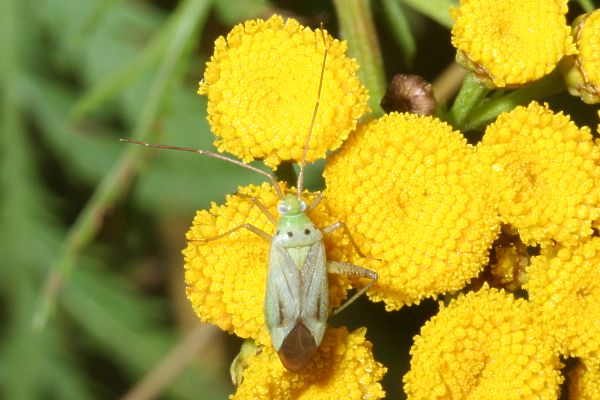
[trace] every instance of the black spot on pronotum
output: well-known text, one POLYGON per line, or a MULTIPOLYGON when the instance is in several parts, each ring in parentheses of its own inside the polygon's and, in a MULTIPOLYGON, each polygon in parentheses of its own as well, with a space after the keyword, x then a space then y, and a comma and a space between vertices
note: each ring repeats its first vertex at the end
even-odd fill
POLYGON ((276 235, 279 235, 280 233, 279 229, 278 231, 277 229, 276 235))
POLYGON ((310 233, 310 228, 309 230, 308 228, 304 230, 304 233, 307 235, 311 234, 310 233))
POLYGON ((293 237, 293 233, 290 231, 287 232, 288 237, 291 237, 289 238, 293 237))

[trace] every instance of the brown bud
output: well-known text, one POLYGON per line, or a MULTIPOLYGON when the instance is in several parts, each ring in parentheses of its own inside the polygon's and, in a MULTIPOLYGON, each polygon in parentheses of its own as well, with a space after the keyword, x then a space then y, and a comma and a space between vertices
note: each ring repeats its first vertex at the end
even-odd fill
POLYGON ((432 86, 428 82, 418 75, 404 74, 396 74, 388 88, 386 94, 380 102, 382 108, 387 114, 394 111, 415 113, 421 115, 431 115, 436 107, 437 103, 433 93, 432 86))

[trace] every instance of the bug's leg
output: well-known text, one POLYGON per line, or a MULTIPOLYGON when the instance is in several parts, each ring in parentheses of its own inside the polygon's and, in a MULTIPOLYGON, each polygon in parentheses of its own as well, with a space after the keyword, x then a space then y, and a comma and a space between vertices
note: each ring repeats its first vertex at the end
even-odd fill
POLYGON ((230 375, 234 386, 238 387, 242 383, 243 379, 243 373, 247 368, 249 366, 248 362, 248 358, 252 355, 257 355, 262 352, 262 348, 258 346, 253 339, 246 339, 242 344, 240 351, 234 359, 230 366, 230 375))
POLYGON ((337 314, 353 302, 370 288, 378 279, 378 275, 376 272, 363 267, 347 263, 335 261, 327 261, 327 272, 350 277, 368 278, 372 280, 363 287, 357 290, 352 297, 348 299, 339 307, 333 311, 332 316, 337 314))
POLYGON ((357 254, 361 257, 367 259, 375 259, 377 258, 367 256, 361 251, 359 247, 351 233, 344 222, 338 221, 322 229, 322 234, 328 234, 338 229, 343 228, 344 232, 349 238, 351 243, 355 249, 357 254))
POLYGON ((277 221, 273 214, 269 211, 265 205, 261 203, 259 199, 253 196, 247 194, 241 193, 236 193, 237 196, 248 199, 265 215, 274 226, 277 226, 277 221))
POLYGON ((317 196, 310 204, 305 211, 305 212, 308 216, 320 203, 323 200, 324 196, 322 192, 320 192, 317 196))
POLYGON ((268 233, 255 226, 248 223, 246 223, 237 226, 217 236, 205 239, 196 239, 188 240, 188 242, 207 242, 220 239, 241 229, 246 229, 267 241, 270 242, 272 238, 268 233))

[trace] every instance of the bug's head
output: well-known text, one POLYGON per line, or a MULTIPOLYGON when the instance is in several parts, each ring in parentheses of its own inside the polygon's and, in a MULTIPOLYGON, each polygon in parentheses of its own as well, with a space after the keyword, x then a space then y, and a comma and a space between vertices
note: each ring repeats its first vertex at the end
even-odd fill
POLYGON ((289 216, 296 215, 303 213, 307 207, 305 202, 294 195, 289 194, 278 204, 278 211, 280 215, 285 215, 289 216))

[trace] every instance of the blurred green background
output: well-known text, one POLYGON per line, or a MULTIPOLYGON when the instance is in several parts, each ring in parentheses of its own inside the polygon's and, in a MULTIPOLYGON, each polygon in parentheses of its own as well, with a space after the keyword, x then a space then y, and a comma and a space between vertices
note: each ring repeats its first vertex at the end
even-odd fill
MULTIPOLYGON (((234 389, 227 374, 229 365, 242 341, 211 326, 200 324, 185 297, 181 251, 185 245, 185 233, 197 209, 209 207, 211 201, 220 202, 239 185, 260 182, 261 178, 231 165, 185 153, 154 151, 119 143, 118 138, 134 137, 165 144, 212 149, 212 137, 206 121, 206 99, 195 94, 216 37, 227 33, 236 22, 278 13, 299 19, 302 23, 316 28, 321 21, 334 36, 341 37, 334 3, 320 1, 218 0, 56 0, 36 1, 0 0, 0 87, 1 93, 0 194, 0 338, 0 398, 5 399, 225 399, 234 389)), ((455 52, 450 44, 448 7, 454 1, 378 0, 370 4, 388 78, 399 72, 420 74, 432 82, 451 67, 455 52)), ((438 307, 431 301, 394 313, 386 313, 381 305, 362 299, 332 321, 333 325, 366 326, 377 359, 389 368, 384 384, 390 398, 403 398, 401 380, 408 367, 411 338, 438 307)), ((312 168, 308 186, 319 190, 322 163, 312 168)), ((445 78, 450 97, 463 76, 455 71, 456 78, 445 78)))

